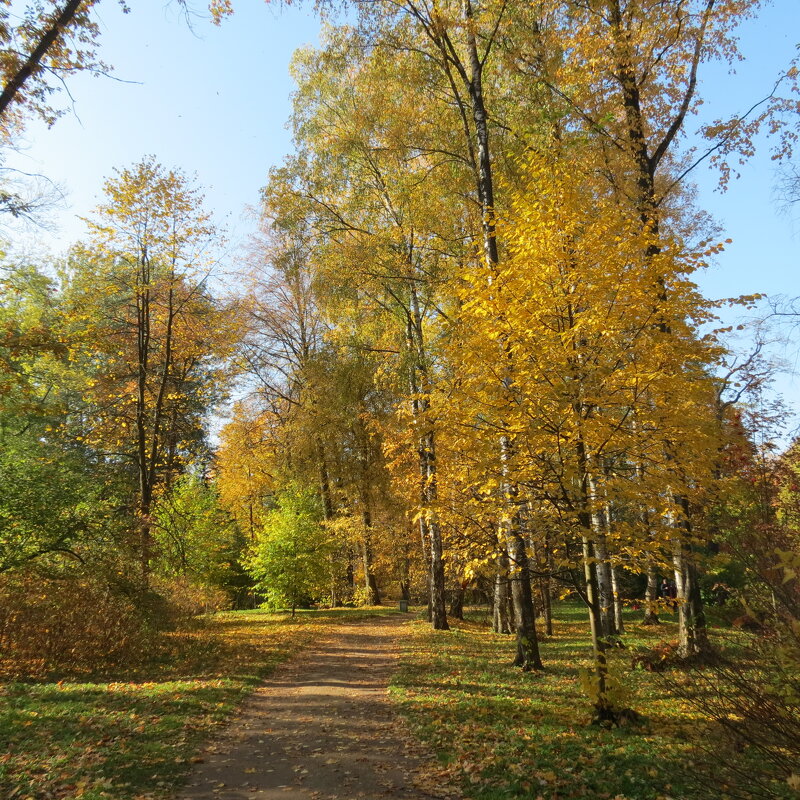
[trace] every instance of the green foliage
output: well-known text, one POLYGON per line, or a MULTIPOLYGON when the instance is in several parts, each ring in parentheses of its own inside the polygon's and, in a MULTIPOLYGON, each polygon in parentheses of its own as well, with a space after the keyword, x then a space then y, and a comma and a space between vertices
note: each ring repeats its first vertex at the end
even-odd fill
POLYGON ((329 578, 329 559, 334 549, 321 522, 322 510, 318 497, 310 490, 295 485, 289 487, 278 495, 275 509, 268 514, 264 526, 245 561, 245 568, 255 582, 256 590, 266 597, 266 606, 273 608, 290 607, 294 609, 320 599, 325 593, 329 578))
POLYGON ((109 481, 111 471, 107 463, 102 465, 103 480, 97 479, 100 465, 73 435, 78 417, 69 390, 77 376, 67 359, 56 287, 41 270, 28 264, 0 264, 0 385, 0 486, 0 573, 19 566, 46 553, 71 551, 105 535, 114 525, 112 510, 118 499, 109 481))
POLYGON ((104 502, 78 454, 58 449, 52 444, 29 435, 5 438, 0 449, 0 484, 4 488, 0 496, 0 572, 17 567, 48 552, 68 550, 81 539, 87 540, 102 526, 105 514, 104 502))
POLYGON ((24 410, 41 411, 47 400, 53 401, 43 389, 47 386, 42 374, 57 357, 64 354, 64 349, 55 330, 54 285, 35 265, 7 263, 0 263, 0 392, 4 397, 1 416, 24 410))
POLYGON ((221 508, 216 490, 199 476, 186 475, 159 498, 153 516, 155 524, 153 529, 157 552, 153 570, 165 577, 188 579, 201 585, 222 589, 233 595, 247 583, 239 562, 244 546, 244 538, 230 515, 221 508))

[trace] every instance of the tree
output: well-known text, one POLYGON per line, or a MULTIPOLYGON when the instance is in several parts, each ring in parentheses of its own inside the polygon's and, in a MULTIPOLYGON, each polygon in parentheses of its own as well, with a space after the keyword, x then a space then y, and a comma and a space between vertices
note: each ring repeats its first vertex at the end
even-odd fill
MULTIPOLYGON (((685 139, 692 116, 701 104, 699 76, 705 63, 715 58, 732 61, 737 57, 735 30, 740 21, 756 11, 758 0, 691 0, 687 2, 633 2, 610 0, 589 4, 567 0, 548 1, 523 11, 530 23, 517 29, 505 45, 507 57, 521 72, 537 80, 549 90, 554 136, 559 140, 586 141, 598 154, 594 169, 622 209, 634 209, 647 236, 647 258, 657 258, 672 236, 688 243, 704 238, 702 215, 694 214, 685 179, 707 158, 715 160, 736 144, 749 151, 754 129, 747 118, 762 104, 757 101, 747 113, 702 129, 708 145, 686 148, 685 139)), ((700 572, 687 529, 703 522, 688 519, 692 505, 676 495, 675 505, 684 509, 674 520, 677 524, 673 544, 673 572, 678 589, 682 649, 686 655, 700 655, 707 647, 701 598, 697 589, 700 572)), ((667 441, 665 455, 680 460, 667 441)), ((721 160, 723 185, 730 171, 721 160)), ((763 122, 762 114, 752 124, 763 122)), ((653 323, 665 327, 663 319, 653 323)))
POLYGON ((293 617, 297 608, 319 600, 326 591, 328 579, 328 557, 331 551, 330 544, 322 524, 322 509, 318 497, 310 490, 297 486, 288 488, 276 497, 276 508, 267 515, 263 530, 258 535, 245 561, 246 569, 255 582, 256 589, 267 598, 267 604, 273 608, 291 607, 293 617))
POLYGON ((263 525, 267 499, 274 494, 277 484, 277 477, 275 466, 266 452, 270 433, 264 416, 251 398, 235 402, 232 412, 232 416, 220 433, 220 443, 215 455, 216 482, 222 505, 235 519, 239 527, 250 541, 255 539, 256 533, 263 525))
POLYGON ((85 440, 109 458, 130 465, 134 476, 142 579, 146 581, 150 566, 152 542, 150 517, 158 485, 169 485, 188 461, 204 454, 204 418, 224 387, 225 358, 236 335, 236 309, 223 307, 209 292, 209 275, 214 262, 213 246, 219 241, 198 192, 182 173, 166 170, 149 157, 133 167, 122 170, 104 186, 108 200, 88 223, 92 235, 89 243, 73 250, 65 275, 71 323, 81 340, 73 346, 72 358, 80 363, 88 378, 83 397, 86 404, 85 440))
POLYGON ((385 373, 392 372, 393 391, 401 391, 411 413, 400 416, 415 429, 414 442, 409 441, 417 460, 416 497, 411 501, 430 565, 431 609, 433 627, 446 629, 443 547, 440 524, 437 518, 438 492, 435 415, 430 410, 430 391, 436 368, 435 343, 430 337, 431 321, 443 310, 441 300, 447 293, 445 277, 463 252, 464 239, 459 209, 451 215, 430 216, 435 198, 456 194, 465 176, 459 157, 447 152, 446 135, 435 117, 438 109, 424 95, 431 82, 430 66, 424 61, 410 62, 391 49, 363 50, 369 39, 360 33, 333 31, 324 51, 301 53, 295 63, 300 85, 294 115, 297 142, 302 155, 274 174, 266 195, 271 212, 281 220, 302 215, 318 239, 312 257, 330 318, 348 320, 342 327, 344 338, 364 352, 383 355, 385 373), (429 114, 409 114, 406 100, 410 86, 429 114), (419 189, 424 183, 430 194, 424 202, 419 189), (342 284, 342 275, 351 275, 346 289, 342 284))
POLYGON ((91 465, 86 453, 65 435, 63 428, 69 379, 66 361, 67 348, 60 329, 56 286, 40 270, 30 265, 4 263, 0 283, 0 486, 0 572, 20 567, 32 560, 52 552, 68 552, 81 538, 90 538, 90 532, 101 513, 98 493, 90 478, 91 465))
POLYGON ((7 135, 12 127, 20 124, 24 108, 38 114, 51 125, 59 114, 48 100, 57 87, 52 84, 54 78, 62 81, 66 75, 85 70, 101 70, 105 67, 94 59, 98 27, 91 17, 91 12, 97 0, 66 0, 29 4, 23 9, 11 9, 12 3, 7 0, 0 9, 0 39, 4 44, 0 66, 0 123, 3 135, 7 135), (10 22, 15 17, 22 21, 15 25, 10 22))
MULTIPOLYGON (((96 59, 97 26, 91 16, 96 0, 65 0, 20 4, 7 1, 0 4, 0 130, 0 148, 12 148, 28 117, 36 114, 51 126, 61 113, 51 102, 52 95, 57 92, 68 76, 81 71, 107 71, 106 67, 96 59)), ((15 217, 31 218, 52 202, 51 193, 30 185, 28 180, 5 176, 0 191, 0 213, 8 213, 15 217)), ((0 164, 5 159, 0 152, 0 164)))
MULTIPOLYGON (((497 191, 496 162, 490 143, 491 89, 497 90, 502 81, 487 79, 488 66, 506 19, 506 2, 488 2, 478 6, 467 0, 461 3, 443 4, 432 7, 409 0, 398 4, 381 3, 381 15, 375 15, 373 3, 361 4, 365 27, 377 33, 376 41, 384 48, 406 50, 404 22, 410 22, 418 45, 416 49, 438 73, 440 88, 446 95, 448 103, 457 109, 459 124, 457 128, 462 152, 472 174, 474 189, 469 193, 478 206, 480 218, 480 238, 474 244, 486 269, 486 279, 491 282, 501 262, 501 248, 497 233, 498 208, 502 208, 502 200, 497 191), (383 28, 373 22, 372 17, 382 18, 383 28)), ((499 548, 511 551, 516 579, 511 581, 518 646, 515 663, 525 669, 541 668, 532 595, 530 591, 530 569, 526 542, 522 530, 522 518, 516 511, 518 491, 506 470, 515 448, 514 436, 504 434, 499 437, 497 457, 504 479, 498 489, 506 505, 498 519, 499 548)), ((509 359, 504 370, 495 376, 506 387, 514 382, 513 367, 509 359)), ((432 444, 421 451, 431 453, 430 462, 435 464, 435 451, 432 444)), ((438 602, 434 611, 434 626, 440 627, 436 622, 438 602)), ((436 497, 431 496, 429 505, 435 505, 436 497)), ((435 551, 433 540, 431 546, 432 559, 435 551)), ((437 485, 429 479, 433 492, 437 485)))
POLYGON ((232 517, 221 507, 215 487, 196 475, 188 474, 183 476, 157 498, 153 515, 153 531, 155 548, 154 571, 163 576, 187 579, 198 585, 225 590, 233 599, 242 590, 244 581, 239 560, 245 545, 244 539, 232 517))
POLYGON ((589 607, 598 683, 597 709, 601 718, 615 713, 605 700, 605 649, 610 632, 611 581, 600 574, 611 558, 637 572, 651 557, 666 565, 676 527, 684 526, 687 547, 704 539, 676 497, 700 504, 712 478, 717 432, 713 385, 708 370, 720 352, 712 340, 699 340, 695 327, 708 317, 708 309, 685 278, 703 259, 676 241, 657 254, 651 254, 636 211, 622 212, 614 196, 594 181, 590 154, 573 151, 569 170, 554 156, 531 154, 526 161, 529 184, 520 189, 507 230, 508 254, 490 281, 478 274, 465 290, 451 396, 452 428, 463 430, 460 448, 473 455, 473 467, 482 476, 481 491, 503 509, 496 488, 513 484, 520 488, 515 501, 535 508, 534 520, 552 515, 560 522, 557 559, 572 573, 575 589, 589 607), (517 445, 506 463, 497 466, 486 443, 476 464, 474 439, 492 441, 499 435, 514 436, 517 445), (618 513, 642 508, 658 510, 650 530, 641 530, 636 515, 618 513), (485 372, 504 375, 507 359, 513 359, 514 383, 488 382, 485 372), (675 446, 682 453, 679 462, 665 455, 675 446), (644 478, 635 465, 647 464, 644 478))
POLYGON ((364 591, 357 594, 370 604, 380 602, 380 590, 375 569, 377 532, 399 516, 382 459, 381 434, 374 422, 386 413, 386 393, 375 384, 379 356, 360 344, 366 331, 342 320, 353 311, 325 293, 325 275, 319 272, 308 220, 286 216, 279 222, 264 217, 259 245, 254 249, 248 273, 248 333, 239 352, 251 381, 249 398, 238 407, 237 421, 223 432, 225 444, 220 461, 225 496, 232 498, 235 491, 249 485, 260 496, 250 508, 263 507, 271 493, 292 482, 318 485, 328 531, 337 531, 338 549, 331 560, 331 593, 334 604, 356 593, 355 575, 359 562, 363 571, 364 591), (334 338, 331 317, 323 306, 338 304, 340 329, 334 338), (251 456, 241 450, 245 440, 258 451, 259 467, 249 463, 251 456), (258 471, 271 474, 258 490, 258 471), (245 414, 253 420, 249 430, 241 424, 245 414))

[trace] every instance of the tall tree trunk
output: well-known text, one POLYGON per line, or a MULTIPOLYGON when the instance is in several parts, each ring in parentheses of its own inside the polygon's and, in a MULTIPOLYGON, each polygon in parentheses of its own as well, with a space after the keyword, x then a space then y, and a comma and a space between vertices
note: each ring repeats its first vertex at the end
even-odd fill
POLYGON ((617 568, 611 565, 611 579, 613 592, 614 614, 614 618, 616 633, 621 636, 624 632, 623 607, 618 578, 617 568))
POLYGON ((364 572, 365 582, 366 599, 367 605, 380 605, 381 599, 376 579, 372 565, 373 554, 369 535, 366 534, 362 543, 362 560, 364 572))
POLYGON ((428 523, 428 530, 431 556, 430 573, 431 620, 434 630, 449 630, 446 612, 445 581, 441 534, 438 522, 433 520, 428 523))
POLYGON ((542 588, 543 598, 543 611, 545 623, 546 636, 553 636, 552 595, 552 587, 551 587, 553 567, 553 562, 552 551, 549 533, 545 533, 544 543, 545 553, 545 563, 546 575, 544 579, 542 588))
POLYGON ((594 658, 594 669, 597 695, 595 701, 595 708, 600 720, 607 719, 612 715, 613 710, 608 699, 608 669, 606 652, 607 646, 606 641, 602 628, 602 618, 599 603, 596 568, 591 541, 585 534, 582 538, 582 545, 584 576, 584 591, 589 612, 591 638, 594 658))
POLYGON ((512 445, 508 436, 502 436, 501 441, 501 460, 503 475, 503 491, 509 515, 502 525, 509 561, 509 574, 511 584, 517 642, 517 653, 513 664, 526 671, 543 668, 539 652, 531 583, 531 574, 525 540, 521 529, 522 521, 517 497, 518 491, 517 487, 510 479, 510 460, 512 456, 512 445))
MULTIPOLYGON (((657 612, 658 586, 658 577, 652 555, 647 558, 646 584, 645 593, 645 608, 642 625, 651 626, 660 624, 657 612)), ((642 506, 639 511, 638 516, 643 530, 646 534, 648 541, 652 542, 653 537, 651 529, 649 512, 646 507, 642 506)), ((638 461, 635 468, 638 481, 643 482, 645 475, 644 465, 638 461)), ((634 432, 639 431, 635 417, 632 424, 634 432)))
POLYGON ((430 569, 431 559, 428 544, 429 538, 426 523, 424 517, 420 516, 419 521, 419 529, 423 562, 426 566, 428 575, 427 589, 427 605, 426 614, 428 622, 432 623, 433 619, 432 592, 431 594, 430 569))
POLYGON ((641 624, 650 626, 661 624, 656 611, 656 606, 658 595, 658 577, 654 565, 651 563, 648 568, 647 573, 647 580, 645 594, 645 613, 641 624))
POLYGON ((450 605, 448 615, 454 619, 463 620, 464 604, 466 585, 466 581, 457 581, 454 586, 452 592, 450 605))
POLYGON ((698 571, 692 554, 689 548, 685 546, 681 538, 677 537, 673 541, 673 562, 675 581, 677 588, 677 604, 679 628, 678 636, 679 640, 678 655, 683 658, 690 658, 709 655, 711 649, 707 633, 705 615, 700 592, 698 571))
POLYGON ((438 497, 435 435, 426 416, 430 406, 430 381, 425 355, 425 347, 423 335, 423 319, 416 286, 412 280, 409 287, 410 311, 407 329, 407 340, 412 359, 410 374, 410 387, 412 395, 412 411, 414 418, 425 431, 418 440, 418 459, 420 478, 420 496, 422 511, 420 518, 420 529, 424 539, 427 535, 429 558, 430 620, 435 630, 449 630, 446 612, 445 579, 441 530, 434 508, 438 497))
POLYGON ((466 39, 468 55, 468 90, 475 132, 477 156, 477 190, 481 209, 484 255, 485 261, 490 270, 494 271, 499 263, 499 252, 496 235, 496 215, 493 176, 488 119, 488 115, 483 94, 483 62, 478 51, 477 41, 474 30, 473 12, 470 0, 462 0, 462 7, 467 35, 466 39))
POLYGON ((360 493, 362 523, 363 527, 363 536, 361 544, 361 551, 364 576, 365 597, 367 605, 380 605, 380 595, 373 569, 372 536, 372 525, 371 502, 369 488, 369 477, 367 447, 366 442, 363 446, 360 460, 362 469, 360 493))
POLYGON ((672 541, 672 557, 677 594, 679 630, 679 643, 678 654, 683 658, 690 658, 708 655, 712 650, 708 639, 705 616, 699 585, 699 576, 691 546, 686 542, 691 538, 692 528, 689 503, 687 497, 676 497, 675 501, 679 504, 683 512, 683 520, 680 526, 675 519, 671 520, 675 529, 684 528, 672 541))
POLYGON ((613 707, 608 697, 607 636, 605 632, 598 582, 594 543, 591 538, 597 534, 597 520, 593 509, 595 505, 592 478, 588 468, 589 462, 583 437, 579 436, 576 446, 576 459, 580 477, 580 509, 578 513, 579 521, 583 529, 582 546, 583 575, 584 579, 583 595, 588 608, 594 663, 594 677, 596 688, 595 706, 598 721, 613 720, 615 715, 613 707))
POLYGON ((512 529, 508 531, 510 570, 517 642, 517 653, 513 664, 526 671, 543 668, 538 646, 535 611, 533 601, 529 563, 524 539, 519 530, 518 524, 510 523, 512 529))
POLYGON ((410 546, 407 540, 403 547, 403 553, 400 560, 400 589, 402 599, 411 604, 410 578, 410 565, 411 561, 410 546))
POLYGON ((500 554, 495 563, 495 573, 493 603, 493 631, 497 633, 511 634, 510 596, 508 554, 503 546, 500 554))
POLYGON ((149 437, 148 424, 148 382, 150 351, 150 305, 149 274, 146 263, 140 259, 136 288, 137 340, 137 378, 136 411, 137 460, 139 500, 139 534, 140 538, 141 582, 143 589, 147 589, 149 584, 152 538, 150 514, 154 481, 150 469, 151 461, 148 450, 149 437))
POLYGON ((606 534, 602 531, 595 532, 594 550, 596 561, 596 568, 598 588, 598 596, 602 625, 603 635, 607 637, 617 634, 614 613, 614 595, 611 566, 608 555, 606 541, 606 534))
POLYGON ((585 475, 593 536, 593 548, 596 561, 595 572, 598 592, 597 599, 601 622, 602 636, 609 637, 616 633, 613 611, 613 591, 611 579, 611 571, 606 542, 606 531, 608 527, 608 521, 600 505, 594 476, 588 470, 585 475))

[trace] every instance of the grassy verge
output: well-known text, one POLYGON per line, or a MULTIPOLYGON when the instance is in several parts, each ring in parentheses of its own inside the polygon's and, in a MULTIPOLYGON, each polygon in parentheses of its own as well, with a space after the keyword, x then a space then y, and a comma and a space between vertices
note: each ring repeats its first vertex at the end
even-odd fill
POLYGON ((164 635, 162 644, 146 668, 94 680, 0 683, 0 796, 5 800, 73 800, 143 800, 170 797, 198 756, 198 747, 275 665, 309 643, 324 627, 388 612, 384 609, 299 612, 293 621, 288 614, 271 614, 263 611, 235 612, 213 616, 201 630, 164 635))
MULTIPOLYGON (((449 633, 432 631, 423 621, 415 623, 392 691, 417 736, 436 750, 444 776, 462 786, 466 798, 485 800, 590 798, 594 800, 685 800, 711 796, 691 778, 698 744, 708 733, 701 718, 686 702, 668 694, 658 677, 631 666, 631 656, 637 647, 653 647, 657 642, 676 638, 676 625, 669 621, 653 629, 638 625, 642 612, 630 612, 627 619, 626 649, 610 652, 611 668, 629 692, 628 704, 649 719, 642 730, 618 729, 607 731, 590 725, 590 703, 579 687, 578 668, 589 665, 589 644, 585 610, 576 604, 558 607, 554 636, 540 645, 547 670, 541 674, 524 674, 510 666, 514 639, 489 632, 486 619, 468 619, 449 633)), ((715 636, 736 647, 736 633, 717 629, 715 636)))

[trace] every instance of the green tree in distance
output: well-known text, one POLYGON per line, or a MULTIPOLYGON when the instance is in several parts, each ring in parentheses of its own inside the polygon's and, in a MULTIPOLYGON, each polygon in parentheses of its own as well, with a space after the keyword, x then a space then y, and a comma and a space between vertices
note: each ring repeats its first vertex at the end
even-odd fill
POLYGON ((256 590, 265 596, 267 606, 273 608, 291 607, 293 617, 297 607, 319 599, 325 592, 329 579, 328 568, 331 545, 321 524, 323 513, 321 504, 313 492, 297 486, 290 486, 279 495, 276 508, 268 514, 262 531, 258 534, 246 564, 246 569, 255 582, 256 590))

